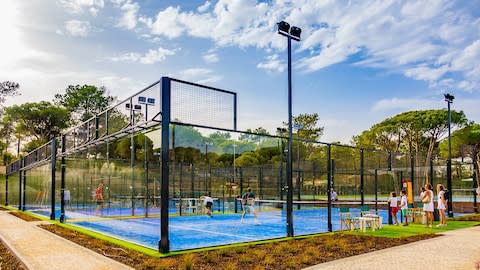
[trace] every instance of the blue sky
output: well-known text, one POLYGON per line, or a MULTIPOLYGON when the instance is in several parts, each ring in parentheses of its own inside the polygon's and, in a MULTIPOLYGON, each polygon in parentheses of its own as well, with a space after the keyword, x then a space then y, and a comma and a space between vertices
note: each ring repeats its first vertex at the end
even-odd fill
POLYGON ((92 84, 106 87, 112 95, 125 98, 165 75, 238 92, 238 127, 243 130, 261 126, 272 132, 287 119, 286 40, 276 33, 276 22, 283 20, 302 28, 302 41, 293 43, 293 113, 318 113, 325 133, 320 140, 328 142, 337 141, 348 143, 352 137, 387 117, 409 110, 446 108, 442 93, 449 92, 455 96, 453 109, 464 111, 469 119, 480 123, 480 0, 462 1, 431 0, 419 1, 306 1, 264 1, 244 0, 218 1, 50 0, 1 0, 0 6, 4 13, 0 18, 0 28, 3 38, 0 53, 0 81, 13 80, 20 83, 22 95, 8 100, 7 104, 53 99, 54 93, 60 93, 70 84, 92 84))

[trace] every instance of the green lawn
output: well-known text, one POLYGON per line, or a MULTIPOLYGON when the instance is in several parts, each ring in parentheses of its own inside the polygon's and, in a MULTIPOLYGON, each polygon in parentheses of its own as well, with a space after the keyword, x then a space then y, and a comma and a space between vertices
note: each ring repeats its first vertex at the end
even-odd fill
POLYGON ((374 231, 369 229, 364 233, 358 230, 354 231, 346 231, 343 233, 349 234, 368 235, 382 237, 388 237, 395 238, 408 237, 423 234, 434 234, 457 229, 461 229, 470 227, 480 225, 480 222, 476 221, 455 221, 449 220, 447 222, 448 226, 444 227, 435 227, 436 222, 433 228, 428 228, 421 224, 409 224, 409 226, 405 226, 385 225, 381 229, 374 231))

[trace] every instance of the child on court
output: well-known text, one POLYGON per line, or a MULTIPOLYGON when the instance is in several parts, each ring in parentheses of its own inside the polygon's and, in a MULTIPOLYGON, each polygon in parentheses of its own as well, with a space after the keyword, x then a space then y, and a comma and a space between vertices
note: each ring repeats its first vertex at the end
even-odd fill
POLYGON ((390 198, 386 201, 388 202, 391 209, 392 219, 393 217, 394 223, 395 225, 399 225, 397 217, 398 207, 398 199, 395 192, 391 192, 390 194, 390 198))
POLYGON ((408 203, 407 199, 406 192, 407 191, 403 190, 401 192, 401 198, 400 203, 401 213, 404 218, 405 222, 404 220, 403 226, 408 226, 408 216, 407 218, 408 212, 408 203))

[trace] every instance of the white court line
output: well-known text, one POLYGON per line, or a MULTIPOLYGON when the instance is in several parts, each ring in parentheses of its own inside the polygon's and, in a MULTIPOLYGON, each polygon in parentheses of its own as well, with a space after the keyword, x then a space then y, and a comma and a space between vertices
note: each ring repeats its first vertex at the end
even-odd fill
MULTIPOLYGON (((213 231, 198 229, 187 226, 184 226, 168 225, 174 228, 186 229, 200 232, 205 233, 221 235, 240 238, 251 240, 256 240, 257 238, 243 236, 225 233, 222 233, 213 231)), ((159 223, 147 222, 143 222, 145 223, 157 225, 159 223)))

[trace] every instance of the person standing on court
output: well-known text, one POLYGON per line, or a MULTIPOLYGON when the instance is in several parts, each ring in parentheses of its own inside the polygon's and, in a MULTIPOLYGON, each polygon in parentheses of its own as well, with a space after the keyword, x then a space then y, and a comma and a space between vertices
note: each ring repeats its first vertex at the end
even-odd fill
POLYGON ((427 183, 426 185, 425 183, 425 191, 421 197, 423 204, 423 209, 426 214, 427 219, 426 226, 429 227, 433 227, 433 217, 434 207, 433 198, 434 194, 433 193, 431 184, 427 183))
POLYGON ((212 212, 213 200, 214 199, 207 195, 205 195, 200 197, 200 200, 202 200, 205 206, 207 213, 208 216, 211 217, 212 217, 212 212))
POLYGON ((405 190, 401 190, 401 194, 400 207, 402 216, 405 218, 405 223, 404 221, 403 226, 408 226, 408 202, 405 190))
POLYGON ((441 184, 437 184, 437 191, 438 201, 437 208, 439 213, 440 219, 440 223, 436 227, 447 226, 446 222, 445 209, 446 211, 447 202, 445 196, 444 186, 441 184))
POLYGON ((331 191, 331 201, 338 201, 338 197, 337 193, 333 188, 331 191))
POLYGON ((389 204, 392 217, 395 225, 399 225, 397 217, 398 207, 398 199, 395 192, 391 192, 390 194, 390 198, 387 201, 389 204))
POLYGON ((95 197, 96 205, 97 205, 95 214, 98 215, 103 208, 103 204, 104 200, 103 195, 103 182, 102 184, 101 182, 95 190, 95 197))
POLYGON ((251 188, 248 188, 247 192, 245 192, 242 196, 242 200, 241 200, 243 211, 241 221, 241 223, 244 223, 244 218, 247 213, 248 212, 253 214, 254 216, 254 220, 255 224, 258 224, 256 212, 256 210, 254 206, 255 202, 255 195, 252 191, 251 188))

